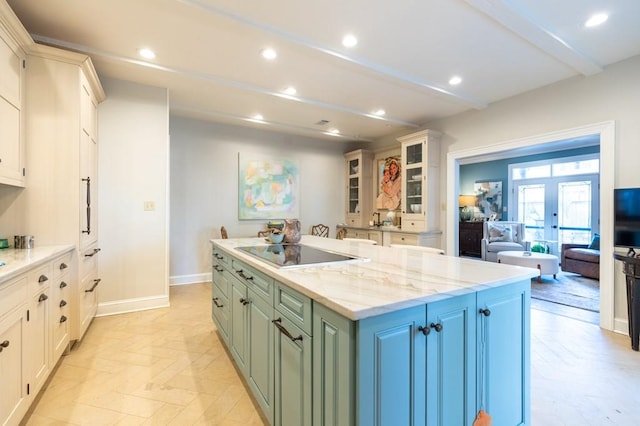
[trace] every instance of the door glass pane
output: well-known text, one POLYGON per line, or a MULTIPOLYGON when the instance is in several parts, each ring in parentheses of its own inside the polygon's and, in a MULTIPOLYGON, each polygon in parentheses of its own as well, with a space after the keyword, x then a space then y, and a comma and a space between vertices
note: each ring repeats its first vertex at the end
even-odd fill
POLYGON ((592 190, 590 181, 575 181, 571 182, 558 183, 558 194, 559 216, 558 220, 559 232, 559 242, 564 243, 589 244, 591 238, 591 234, 592 224, 591 220, 592 214, 591 208, 592 204, 591 196, 592 190))
POLYGON ((406 148, 406 164, 414 164, 422 162, 422 143, 412 145, 408 145, 406 148))
POLYGON ((406 192, 404 202, 404 206, 406 213, 422 213, 422 167, 407 168, 406 175, 407 179, 406 186, 406 192))
POLYGON ((350 175, 354 175, 358 173, 359 169, 359 159, 354 159, 349 161, 349 173, 350 175))
POLYGON ((599 159, 592 159, 590 160, 576 161, 554 164, 552 165, 553 169, 553 176, 568 176, 582 174, 595 174, 599 173, 599 159))
POLYGON ((545 188, 544 184, 534 184, 530 185, 518 185, 518 221, 525 223, 525 241, 545 240, 545 236, 544 232, 545 228, 545 188))
POLYGON ((359 177, 349 178, 349 213, 359 213, 359 177))

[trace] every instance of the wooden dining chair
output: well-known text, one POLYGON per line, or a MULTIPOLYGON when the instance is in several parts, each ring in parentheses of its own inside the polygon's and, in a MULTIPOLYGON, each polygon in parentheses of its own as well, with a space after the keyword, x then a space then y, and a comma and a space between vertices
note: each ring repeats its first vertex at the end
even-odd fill
POLYGON ((258 231, 257 236, 260 237, 267 237, 268 239, 269 235, 273 232, 273 229, 265 229, 267 230, 262 230, 258 231))
POLYGON ((226 229, 223 225, 220 230, 221 235, 222 239, 228 239, 228 234, 226 229))
POLYGON ((337 239, 341 240, 345 238, 347 234, 347 232, 346 228, 339 228, 336 234, 336 239, 337 239))
POLYGON ((311 234, 314 236, 327 237, 328 239, 329 233, 329 226, 327 226, 323 224, 319 224, 317 225, 313 225, 311 230, 311 234))

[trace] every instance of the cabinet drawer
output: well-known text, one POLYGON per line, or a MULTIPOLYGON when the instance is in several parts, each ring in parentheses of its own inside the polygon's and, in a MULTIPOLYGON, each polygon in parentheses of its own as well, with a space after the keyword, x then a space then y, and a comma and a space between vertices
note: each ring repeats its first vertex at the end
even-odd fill
POLYGON ((80 276, 81 278, 85 278, 89 274, 97 270, 98 255, 100 248, 92 247, 80 252, 80 258, 81 256, 80 263, 81 261, 80 276))
POLYGON ((311 299, 279 282, 275 282, 275 292, 274 307, 308 335, 312 335, 312 308, 311 299))
POLYGON ((273 297, 273 279, 266 275, 252 268, 240 261, 232 258, 232 265, 233 273, 240 281, 244 283, 253 290, 260 296, 266 299, 270 303, 272 303, 273 297))
POLYGON ((27 276, 22 277, 17 279, 0 285, 0 318, 27 300, 27 276))
POLYGON ((57 280, 59 278, 64 274, 68 273, 70 271, 72 258, 72 253, 69 253, 57 259, 53 262, 53 278, 57 280))
MULTIPOLYGON (((416 234, 394 233, 392 233, 390 238, 391 244, 401 244, 414 245, 418 245, 418 235, 416 234)), ((404 223, 403 226, 404 228, 404 223)))
POLYGON ((402 230, 404 230, 412 232, 420 232, 425 230, 425 221, 423 220, 412 220, 408 219, 402 221, 402 230))
POLYGON ((231 258, 221 250, 217 249, 213 249, 213 262, 211 262, 215 265, 216 263, 226 268, 231 268, 231 258))
POLYGON ((228 299, 223 295, 216 292, 216 288, 214 285, 214 289, 212 303, 212 307, 213 319, 222 337, 228 342, 229 328, 230 307, 228 299))
POLYGON ((52 282, 53 276, 51 264, 47 264, 45 265, 33 270, 29 275, 29 294, 34 294, 47 286, 52 282))

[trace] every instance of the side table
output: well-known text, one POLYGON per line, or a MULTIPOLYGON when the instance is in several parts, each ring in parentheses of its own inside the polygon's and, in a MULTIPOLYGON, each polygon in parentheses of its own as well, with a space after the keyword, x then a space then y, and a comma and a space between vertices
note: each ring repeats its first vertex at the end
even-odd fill
POLYGON ((623 262, 623 271, 626 277, 627 293, 628 326, 632 349, 635 351, 639 351, 640 331, 640 258, 614 254, 615 259, 623 262))

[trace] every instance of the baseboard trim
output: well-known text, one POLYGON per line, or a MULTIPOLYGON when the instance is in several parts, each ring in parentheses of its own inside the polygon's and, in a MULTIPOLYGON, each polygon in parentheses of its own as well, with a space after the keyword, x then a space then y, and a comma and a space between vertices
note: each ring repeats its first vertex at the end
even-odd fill
POLYGON ((103 303, 100 303, 97 310, 96 317, 113 315, 140 311, 168 307, 170 306, 169 295, 162 295, 156 296, 123 300, 103 303))
POLYGON ((629 335, 629 327, 628 320, 620 319, 615 317, 614 322, 614 329, 613 331, 617 333, 629 335))
POLYGON ((179 285, 192 284, 206 282, 212 282, 212 273, 202 273, 200 274, 196 274, 176 276, 171 276, 169 279, 169 286, 179 285))

